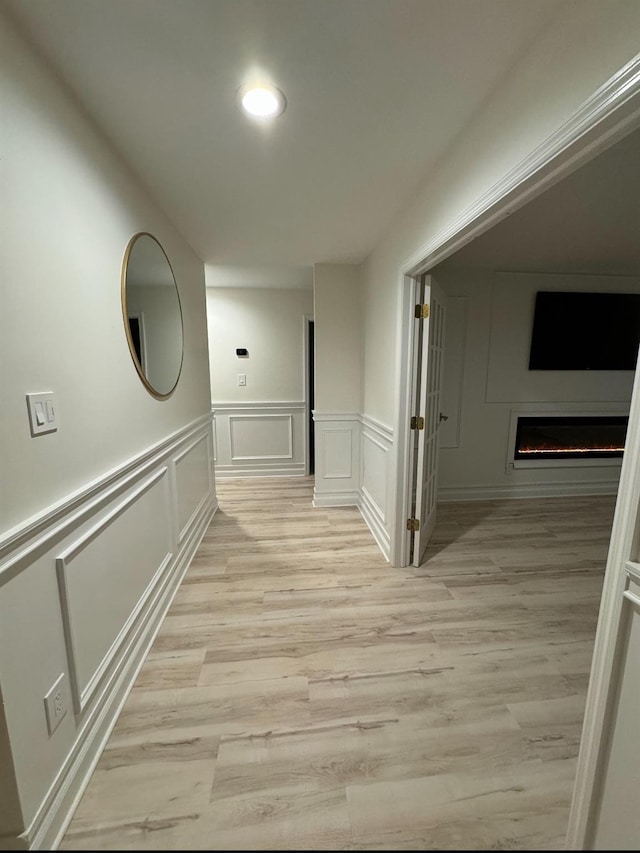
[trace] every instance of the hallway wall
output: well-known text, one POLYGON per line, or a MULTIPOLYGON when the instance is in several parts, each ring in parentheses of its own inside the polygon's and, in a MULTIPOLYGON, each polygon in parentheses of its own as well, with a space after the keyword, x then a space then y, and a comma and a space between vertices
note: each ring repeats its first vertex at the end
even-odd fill
POLYGON ((0 314, 0 384, 4 393, 0 430, 0 688, 3 712, 0 726, 0 850, 49 845, 53 841, 105 735, 215 507, 203 265, 82 110, 2 13, 0 19, 2 146, 2 310, 0 314), (174 268, 183 312, 185 347, 181 378, 171 398, 158 401, 145 390, 128 350, 121 308, 121 269, 125 250, 133 233, 149 231, 161 242, 174 268), (57 401, 58 430, 34 437, 30 433, 25 394, 51 390, 57 401), (58 682, 63 712, 56 727, 49 731, 43 698, 58 682))
POLYGON ((308 418, 304 370, 305 362, 305 317, 313 318, 313 290, 306 288, 207 287, 207 314, 209 341, 212 410, 214 419, 214 448, 217 477, 305 474, 305 467, 308 418), (247 349, 247 356, 236 356, 236 348, 247 349), (246 385, 238 385, 238 374, 244 374, 246 385))

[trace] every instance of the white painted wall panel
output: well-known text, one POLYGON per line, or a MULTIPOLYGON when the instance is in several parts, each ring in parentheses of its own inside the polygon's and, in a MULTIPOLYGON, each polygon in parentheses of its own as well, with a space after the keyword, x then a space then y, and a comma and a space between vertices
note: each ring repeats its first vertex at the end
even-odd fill
POLYGON ((67 646, 71 667, 71 684, 77 711, 82 710, 90 699, 90 687, 110 656, 117 653, 116 641, 136 609, 145 599, 145 594, 158 571, 165 567, 172 554, 168 469, 164 467, 117 502, 106 515, 80 534, 56 560, 67 646))
POLYGON ((292 416, 288 414, 256 414, 254 415, 233 415, 229 417, 231 445, 231 457, 233 461, 248 460, 293 460, 293 431, 292 416))
POLYGON ((393 448, 393 430, 385 425, 361 414, 361 476, 362 480, 359 503, 360 511, 387 561, 391 558, 390 549, 393 523, 396 516, 396 509, 389 486, 392 476, 393 448))
POLYGON ((214 488, 209 436, 205 435, 183 450, 175 459, 175 472, 178 527, 180 541, 185 534, 187 527, 204 499, 214 488))
POLYGON ((314 499, 314 505, 358 505, 361 483, 360 444, 360 423, 358 414, 336 414, 331 415, 327 414, 314 414, 316 456, 314 499))
POLYGON ((322 475, 323 479, 351 479, 353 475, 352 440, 352 429, 334 428, 323 428, 322 452, 323 456, 322 475))
POLYGON ((251 476, 299 476, 305 474, 306 432, 306 407, 304 403, 274 402, 270 403, 248 402, 244 404, 222 403, 213 404, 216 444, 216 477, 251 476))
POLYGON ((374 505, 382 523, 386 522, 387 493, 388 479, 389 447, 384 445, 379 439, 364 430, 362 438, 363 466, 363 480, 362 487, 374 505))

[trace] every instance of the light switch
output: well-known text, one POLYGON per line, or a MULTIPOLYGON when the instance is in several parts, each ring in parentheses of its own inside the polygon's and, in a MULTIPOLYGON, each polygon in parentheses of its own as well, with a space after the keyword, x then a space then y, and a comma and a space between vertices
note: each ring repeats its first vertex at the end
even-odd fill
POLYGON ((238 374, 238 385, 241 386, 246 386, 246 374, 240 373, 242 374, 238 374))
POLYGON ((57 406, 55 402, 53 392, 43 392, 41 393, 32 393, 26 395, 30 426, 32 436, 57 431, 58 427, 57 420, 57 406))

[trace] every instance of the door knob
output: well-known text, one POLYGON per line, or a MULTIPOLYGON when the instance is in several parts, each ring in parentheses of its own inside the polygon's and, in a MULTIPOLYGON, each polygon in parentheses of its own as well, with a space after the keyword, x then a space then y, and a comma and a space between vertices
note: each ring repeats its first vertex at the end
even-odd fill
POLYGON ((439 421, 446 421, 448 418, 449 417, 441 412, 439 415, 439 421))

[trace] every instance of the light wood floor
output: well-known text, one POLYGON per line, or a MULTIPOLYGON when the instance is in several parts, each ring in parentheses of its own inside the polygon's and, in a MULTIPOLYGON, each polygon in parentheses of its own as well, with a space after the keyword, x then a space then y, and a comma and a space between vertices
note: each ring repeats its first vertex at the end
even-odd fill
POLYGON ((291 849, 559 849, 563 848, 614 502, 608 497, 444 503, 426 561, 419 569, 393 569, 385 562, 356 508, 312 509, 311 478, 223 480, 217 484, 220 507, 173 603, 59 849, 291 849))

